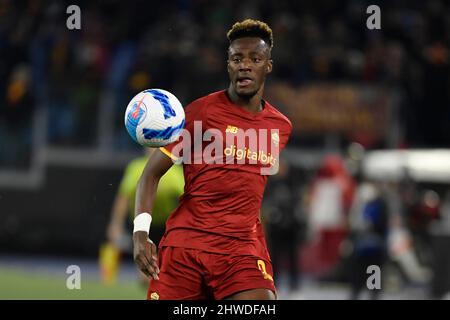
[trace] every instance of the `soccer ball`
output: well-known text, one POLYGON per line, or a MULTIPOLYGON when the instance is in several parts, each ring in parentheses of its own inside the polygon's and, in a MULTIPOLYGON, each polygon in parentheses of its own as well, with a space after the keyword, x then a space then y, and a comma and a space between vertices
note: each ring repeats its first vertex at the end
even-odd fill
POLYGON ((177 140, 181 133, 185 123, 185 115, 183 107, 179 100, 171 93, 165 90, 159 89, 148 89, 137 94, 129 103, 126 109, 125 116, 125 126, 130 136, 138 143, 143 146, 150 147, 161 147, 169 144, 177 140))

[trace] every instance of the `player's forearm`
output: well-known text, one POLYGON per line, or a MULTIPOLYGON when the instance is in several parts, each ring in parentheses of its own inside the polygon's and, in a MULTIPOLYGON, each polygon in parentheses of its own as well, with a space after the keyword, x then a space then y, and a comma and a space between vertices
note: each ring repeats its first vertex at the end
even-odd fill
POLYGON ((151 214, 160 178, 166 173, 173 164, 172 160, 164 154, 158 150, 151 155, 145 167, 137 186, 135 204, 135 216, 140 214, 146 212, 151 214))
POLYGON ((152 212, 154 202, 158 185, 160 178, 156 176, 152 175, 143 175, 139 181, 136 193, 135 212, 135 216, 141 213, 146 212, 151 214, 152 212))
POLYGON ((151 214, 152 209, 160 176, 155 176, 150 169, 146 166, 137 186, 136 195, 136 204, 133 234, 133 257, 142 272, 156 280, 159 280, 158 274, 159 270, 157 263, 157 249, 154 243, 149 238, 151 218, 148 214, 151 214))

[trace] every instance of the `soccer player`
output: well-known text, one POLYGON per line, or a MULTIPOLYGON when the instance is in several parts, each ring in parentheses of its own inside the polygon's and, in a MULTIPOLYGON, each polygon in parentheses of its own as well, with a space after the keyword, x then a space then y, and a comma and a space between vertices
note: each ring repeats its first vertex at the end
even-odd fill
POLYGON ((290 121, 266 101, 262 99, 266 76, 272 71, 271 51, 273 42, 272 31, 268 25, 260 21, 248 19, 234 24, 227 34, 229 43, 227 68, 230 80, 228 89, 212 93, 193 102, 185 107, 186 119, 185 129, 192 136, 189 150, 183 149, 178 155, 174 152, 184 138, 165 147, 154 153, 144 169, 137 189, 133 239, 134 245, 134 259, 139 268, 150 277, 148 299, 194 300, 201 299, 271 300, 276 298, 272 268, 260 220, 260 207, 268 176, 262 173, 264 168, 276 166, 280 150, 286 145, 292 129, 290 121), (151 214, 159 179, 173 164, 173 160, 182 159, 185 179, 185 190, 179 204, 166 223, 166 232, 159 246, 159 252, 149 237, 151 214), (215 142, 219 141, 223 146, 223 152, 215 155, 216 162, 198 161, 198 156, 207 151, 207 143, 196 138, 196 122, 202 124, 202 132, 212 129, 221 133, 222 140, 216 136, 215 142), (259 143, 257 147, 251 145, 250 138, 245 140, 246 146, 226 145, 232 136, 247 130, 256 130, 259 139, 264 142, 263 133, 269 131, 265 138, 270 144, 259 143), (271 148, 274 144, 279 151, 271 148), (229 163, 230 158, 236 161, 229 163))

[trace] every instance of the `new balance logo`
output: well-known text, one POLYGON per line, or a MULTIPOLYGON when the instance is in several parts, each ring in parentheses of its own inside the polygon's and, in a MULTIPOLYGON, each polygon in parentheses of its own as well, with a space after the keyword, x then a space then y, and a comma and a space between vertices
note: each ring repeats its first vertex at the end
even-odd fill
POLYGON ((238 128, 236 126, 228 125, 225 131, 226 132, 232 133, 236 133, 238 132, 238 128))

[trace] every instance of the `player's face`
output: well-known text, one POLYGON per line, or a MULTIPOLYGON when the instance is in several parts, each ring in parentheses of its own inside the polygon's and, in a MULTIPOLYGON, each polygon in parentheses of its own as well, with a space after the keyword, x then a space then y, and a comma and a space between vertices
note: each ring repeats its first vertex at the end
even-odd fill
POLYGON ((238 96, 246 98, 251 98, 260 90, 264 83, 267 74, 272 71, 272 61, 270 58, 270 50, 267 44, 262 39, 255 37, 244 37, 246 38, 235 39, 231 44, 228 51, 228 64, 227 66, 232 88, 238 96))

